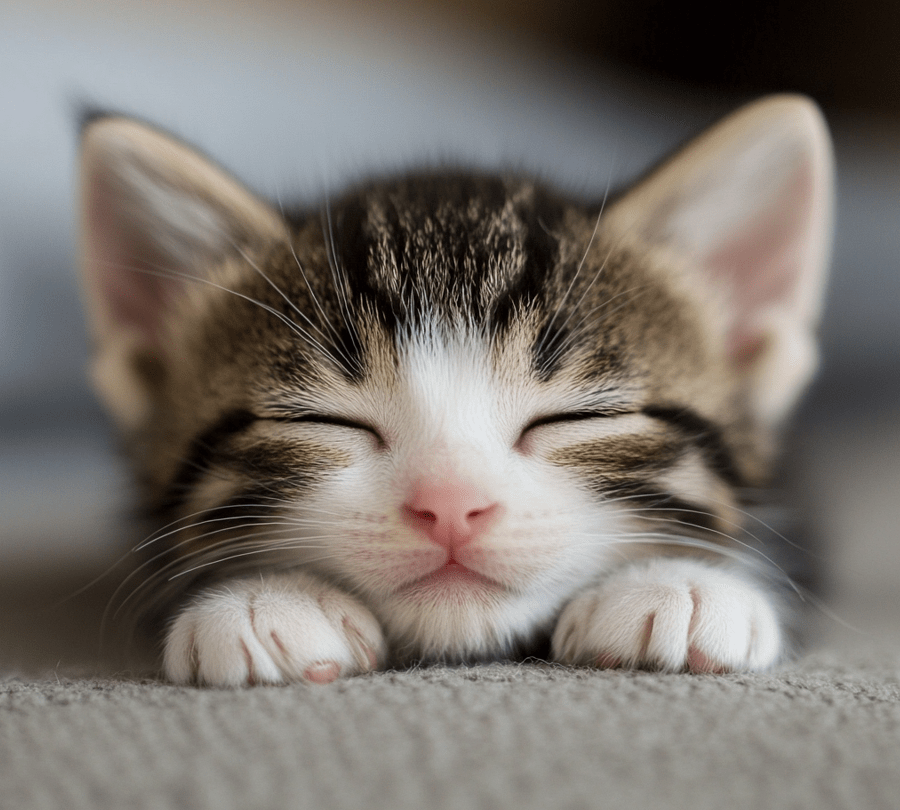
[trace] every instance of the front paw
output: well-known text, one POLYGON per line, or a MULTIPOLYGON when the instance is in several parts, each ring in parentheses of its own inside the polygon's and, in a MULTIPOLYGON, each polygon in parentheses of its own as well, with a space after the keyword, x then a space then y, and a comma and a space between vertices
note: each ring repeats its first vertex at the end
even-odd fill
POLYGON ((213 686, 234 686, 301 681, 323 683, 376 668, 384 656, 385 646, 380 626, 371 612, 352 597, 303 573, 285 573, 261 578, 230 581, 204 592, 179 613, 168 630, 164 654, 164 670, 167 678, 176 683, 194 683, 213 686))
POLYGON ((553 659, 566 663, 604 667, 639 667, 671 671, 716 672, 765 669, 775 663, 781 653, 781 632, 771 601, 760 589, 734 574, 696 561, 660 559, 620 570, 570 602, 563 611, 552 638, 553 659))

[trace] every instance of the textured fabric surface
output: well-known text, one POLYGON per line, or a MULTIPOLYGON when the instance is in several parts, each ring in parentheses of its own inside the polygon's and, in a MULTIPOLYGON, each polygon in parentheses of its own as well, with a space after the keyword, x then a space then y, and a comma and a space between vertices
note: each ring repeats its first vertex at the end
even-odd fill
POLYGON ((570 808, 593 807, 753 808, 891 808, 900 804, 900 657, 887 655, 848 668, 821 654, 777 674, 765 676, 663 676, 647 673, 596 672, 539 665, 501 665, 377 674, 327 686, 218 691, 177 688, 154 681, 114 679, 7 680, 2 685, 0 740, 0 804, 10 808, 354 808, 570 808))
POLYGON ((174 687, 157 681, 144 663, 129 675, 97 652, 98 624, 107 595, 100 593, 52 606, 65 584, 19 581, 0 590, 0 802, 2 810, 141 808, 437 808, 854 808, 900 807, 900 647, 895 638, 852 633, 778 671, 764 675, 691 676, 574 669, 536 663, 378 673, 329 685, 213 690, 174 687))

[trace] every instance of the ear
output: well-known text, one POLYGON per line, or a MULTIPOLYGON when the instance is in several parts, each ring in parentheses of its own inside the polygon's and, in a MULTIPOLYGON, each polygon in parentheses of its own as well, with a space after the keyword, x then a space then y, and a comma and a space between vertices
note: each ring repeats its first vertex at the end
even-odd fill
POLYGON ((120 117, 99 117, 88 121, 83 130, 81 145, 81 260, 88 312, 95 344, 94 378, 114 415, 127 427, 140 422, 147 405, 147 382, 138 369, 166 360, 163 334, 167 313, 194 278, 250 240, 285 238, 285 224, 279 215, 216 165, 185 144, 140 122, 120 117))
POLYGON ((631 233, 643 242, 668 251, 696 272, 690 283, 709 286, 724 312, 724 337, 730 362, 743 378, 756 416, 763 424, 774 428, 784 419, 818 364, 815 331, 820 312, 831 242, 833 195, 832 151, 825 123, 817 107, 805 97, 785 95, 766 98, 739 110, 689 144, 615 204, 609 216, 619 233, 631 233))

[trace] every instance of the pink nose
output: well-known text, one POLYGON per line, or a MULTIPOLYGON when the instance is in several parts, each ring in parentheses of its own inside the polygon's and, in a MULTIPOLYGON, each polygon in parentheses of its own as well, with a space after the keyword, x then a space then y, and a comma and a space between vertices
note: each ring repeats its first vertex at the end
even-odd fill
POLYGON ((425 533, 430 540, 451 550, 471 541, 487 530, 499 513, 500 506, 475 487, 459 484, 420 485, 401 509, 408 524, 425 533))

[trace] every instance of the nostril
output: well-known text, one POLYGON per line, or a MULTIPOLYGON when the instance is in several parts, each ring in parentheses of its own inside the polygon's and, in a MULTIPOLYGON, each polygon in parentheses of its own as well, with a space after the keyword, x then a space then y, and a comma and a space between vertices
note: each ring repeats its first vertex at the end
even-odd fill
POLYGON ((438 516, 436 512, 428 509, 417 509, 412 506, 406 505, 403 508, 406 515, 410 518, 420 523, 435 524, 438 522, 438 516))
POLYGON ((493 502, 481 491, 473 487, 456 484, 420 485, 401 507, 401 513, 407 525, 426 536, 436 544, 458 546, 478 537, 488 530, 502 510, 498 502, 493 502))
POLYGON ((470 510, 465 515, 465 522, 470 530, 482 530, 488 526, 494 517, 498 514, 500 509, 499 504, 495 503, 489 505, 470 510))

